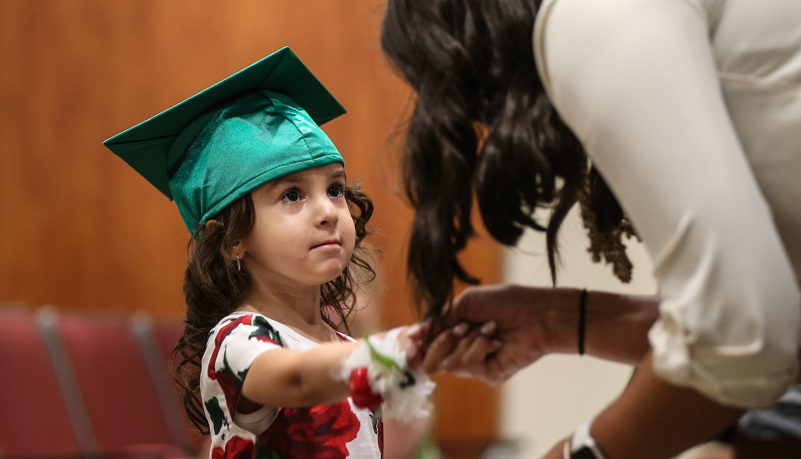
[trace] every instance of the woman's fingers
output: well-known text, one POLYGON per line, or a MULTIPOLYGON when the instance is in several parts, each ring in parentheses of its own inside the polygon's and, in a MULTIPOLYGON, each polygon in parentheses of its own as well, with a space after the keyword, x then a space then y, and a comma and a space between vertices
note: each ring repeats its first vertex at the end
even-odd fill
POLYGON ((501 343, 491 337, 497 326, 493 323, 487 323, 480 327, 475 327, 471 330, 461 324, 453 329, 445 336, 438 336, 429 350, 428 361, 428 368, 432 371, 445 371, 465 376, 470 376, 482 379, 486 378, 486 364, 491 355, 500 349, 501 343))
POLYGON ((465 321, 451 328, 447 329, 438 334, 425 348, 421 366, 427 373, 434 373, 444 371, 466 374, 472 376, 472 372, 468 367, 476 367, 487 355, 497 351, 501 344, 492 338, 498 326, 493 322, 489 322, 479 327, 473 327, 465 321))
POLYGON ((458 345, 463 336, 466 334, 469 328, 469 324, 465 323, 461 323, 452 328, 447 329, 437 335, 429 344, 425 352, 421 367, 428 373, 434 373, 442 371, 442 366, 443 360, 451 354, 458 345))

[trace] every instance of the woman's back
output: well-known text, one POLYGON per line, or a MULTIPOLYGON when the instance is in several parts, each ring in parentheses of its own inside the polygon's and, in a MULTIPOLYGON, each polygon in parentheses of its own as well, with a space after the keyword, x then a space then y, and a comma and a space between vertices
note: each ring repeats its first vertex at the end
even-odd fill
MULTIPOLYGON (((643 19, 643 15, 656 14, 666 8, 683 9, 704 25, 728 114, 762 191, 769 202, 785 247, 797 273, 801 272, 801 211, 796 201, 801 194, 801 182, 796 178, 801 171, 801 3, 778 0, 654 0, 648 1, 614 0, 595 5, 585 0, 546 0, 540 10, 535 41, 541 73, 547 83, 550 79, 547 70, 551 60, 544 53, 546 29, 556 22, 558 27, 584 20, 576 14, 579 10, 592 17, 598 28, 603 28, 606 21, 610 26, 623 15, 627 21, 649 28, 653 27, 651 18, 643 19)), ((552 92, 560 111, 571 110, 566 104, 584 105, 586 98, 566 101, 552 92)), ((667 66, 676 65, 671 54, 652 55, 654 60, 667 66)), ((569 34, 580 34, 584 26, 576 26, 569 34)), ((667 109, 666 117, 682 116, 667 109)), ((633 61, 626 65, 643 65, 643 61, 633 61)))
POLYGON ((650 332, 657 373, 675 384, 692 387, 715 400, 738 406, 769 404, 785 390, 795 371, 799 326, 798 273, 801 269, 801 212, 797 203, 801 190, 801 82, 801 4, 770 0, 607 0, 545 0, 538 15, 533 38, 539 73, 557 110, 576 135, 626 210, 652 257, 662 299, 660 320, 650 332))

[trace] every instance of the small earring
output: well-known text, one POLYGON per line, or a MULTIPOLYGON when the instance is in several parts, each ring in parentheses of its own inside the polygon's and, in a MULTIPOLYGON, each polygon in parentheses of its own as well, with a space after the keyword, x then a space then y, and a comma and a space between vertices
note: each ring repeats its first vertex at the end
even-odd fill
POLYGON ((237 269, 240 273, 241 271, 241 264, 240 255, 237 255, 236 259, 237 269))

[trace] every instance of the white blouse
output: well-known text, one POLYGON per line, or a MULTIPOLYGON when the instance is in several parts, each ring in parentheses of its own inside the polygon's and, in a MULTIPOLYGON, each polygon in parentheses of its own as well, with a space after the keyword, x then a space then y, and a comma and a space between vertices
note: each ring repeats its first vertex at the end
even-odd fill
POLYGON ((801 317, 798 281, 801 270, 801 0, 544 0, 536 21, 533 43, 540 75, 557 110, 579 139, 623 206, 652 257, 662 299, 660 318, 649 333, 656 374, 675 385, 690 387, 721 403, 741 407, 770 405, 787 389, 796 373, 801 317))

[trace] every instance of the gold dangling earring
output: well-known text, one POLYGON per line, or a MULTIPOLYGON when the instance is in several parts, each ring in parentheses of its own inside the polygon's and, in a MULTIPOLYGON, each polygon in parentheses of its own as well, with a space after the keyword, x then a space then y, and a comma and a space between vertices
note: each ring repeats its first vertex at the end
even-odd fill
POLYGON ((237 255, 236 259, 237 267, 238 272, 241 272, 241 264, 240 255, 237 255))

